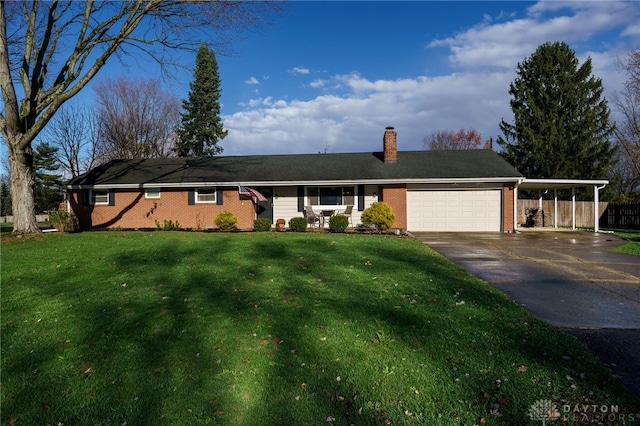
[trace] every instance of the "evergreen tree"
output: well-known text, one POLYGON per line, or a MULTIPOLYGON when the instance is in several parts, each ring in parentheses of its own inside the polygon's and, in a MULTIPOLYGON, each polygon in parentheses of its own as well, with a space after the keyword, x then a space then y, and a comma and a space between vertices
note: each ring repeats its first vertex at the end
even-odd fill
POLYGON ((177 132, 179 137, 176 147, 177 156, 211 156, 221 153, 223 149, 217 143, 228 135, 228 131, 224 130, 220 115, 220 104, 219 100, 221 93, 217 61, 214 52, 208 49, 206 45, 202 44, 197 53, 194 75, 195 79, 190 85, 189 99, 183 101, 182 126, 177 132))
POLYGON ((59 149, 47 143, 40 143, 36 148, 34 154, 34 200, 35 208, 37 213, 43 212, 49 210, 56 210, 63 198, 60 188, 62 186, 61 175, 54 172, 59 171, 60 164, 56 156, 59 149))
POLYGON ((12 214, 11 203, 11 199, 10 188, 8 183, 4 176, 0 180, 0 216, 7 216, 12 214))
POLYGON ((574 52, 563 42, 542 44, 530 58, 518 65, 516 78, 510 86, 509 92, 512 96, 510 103, 514 116, 514 125, 502 120, 500 127, 505 136, 497 139, 503 150, 502 156, 528 178, 596 179, 606 177, 612 165, 614 150, 609 139, 613 132, 613 127, 609 120, 610 111, 606 99, 602 98, 603 90, 601 80, 591 76, 592 68, 590 57, 580 67, 574 52))

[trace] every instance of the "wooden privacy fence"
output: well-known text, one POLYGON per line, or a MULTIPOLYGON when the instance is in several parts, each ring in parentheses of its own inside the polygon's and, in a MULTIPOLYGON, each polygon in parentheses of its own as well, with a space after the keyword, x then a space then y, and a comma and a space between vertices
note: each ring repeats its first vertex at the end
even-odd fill
MULTIPOLYGON (((555 214, 554 200, 543 200, 542 205, 542 211, 539 210, 539 200, 518 199, 518 213, 517 222, 519 227, 526 225, 530 209, 538 209, 533 218, 536 227, 554 227, 554 212, 555 214)), ((594 228, 594 201, 576 201, 575 226, 579 228, 594 228)), ((558 200, 557 205, 557 227, 572 227, 572 202, 565 200, 558 200)), ((609 203, 600 201, 599 206, 600 219, 602 218, 606 208, 609 203)), ((601 224, 602 219, 599 226, 605 226, 601 224)))
POLYGON ((640 203, 609 203, 600 219, 600 226, 608 228, 637 229, 640 229, 640 203))

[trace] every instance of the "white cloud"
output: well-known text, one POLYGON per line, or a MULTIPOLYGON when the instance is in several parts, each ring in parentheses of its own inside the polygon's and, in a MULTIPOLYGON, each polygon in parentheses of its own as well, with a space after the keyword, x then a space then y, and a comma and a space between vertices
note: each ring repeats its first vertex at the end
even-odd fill
MULTIPOLYGON (((450 62, 458 67, 457 72, 435 76, 422 75, 396 79, 370 79, 363 73, 337 74, 307 83, 306 89, 317 89, 316 94, 307 99, 290 99, 281 94, 252 100, 246 110, 222 117, 230 135, 221 142, 227 156, 257 153, 316 153, 328 147, 330 152, 363 152, 380 150, 385 126, 394 126, 398 134, 398 147, 402 150, 421 150, 423 137, 434 130, 456 130, 463 127, 476 129, 486 139, 500 135, 499 124, 502 119, 512 123, 513 118, 510 106, 509 84, 514 80, 517 64, 532 54, 538 46, 547 41, 565 41, 575 50, 581 64, 591 56, 594 76, 602 78, 607 99, 621 86, 624 76, 617 67, 617 58, 625 56, 631 48, 636 48, 640 39, 629 40, 638 30, 640 4, 619 2, 539 2, 528 9, 525 18, 505 14, 492 18, 486 16, 481 23, 452 37, 432 41, 428 47, 449 49, 450 62), (608 36, 597 41, 599 34, 617 32, 628 39, 608 36)), ((290 71, 296 75, 310 73, 309 69, 296 67, 290 71)))
POLYGON ((307 75, 311 73, 311 71, 307 68, 294 67, 293 69, 289 70, 289 73, 292 75, 307 75))
POLYGON ((540 45, 546 42, 565 41, 570 45, 586 41, 598 33, 608 31, 617 27, 636 27, 640 13, 640 8, 637 3, 613 2, 558 2, 542 1, 529 8, 527 17, 494 24, 486 20, 482 23, 453 37, 430 41, 428 48, 447 47, 451 49, 450 62, 461 67, 495 67, 510 68, 527 57, 540 45), (565 15, 546 18, 545 12, 569 11, 565 15))
POLYGON ((230 135, 221 142, 226 155, 241 155, 253 152, 270 153, 312 153, 324 150, 327 145, 331 152, 356 152, 379 151, 385 126, 393 125, 398 133, 399 150, 421 150, 423 137, 433 130, 443 129, 476 128, 486 139, 497 136, 499 120, 509 113, 507 87, 513 76, 507 72, 497 73, 457 74, 435 78, 423 77, 393 81, 371 81, 354 74, 335 77, 354 89, 349 95, 323 95, 307 101, 296 100, 288 102, 283 100, 259 99, 252 103, 259 107, 222 117, 230 135))
POLYGON ((247 80, 245 82, 246 84, 251 85, 259 85, 260 83, 256 78, 252 76, 247 80))
POLYGON ((318 79, 317 79, 308 84, 310 87, 318 89, 326 86, 326 80, 318 79))

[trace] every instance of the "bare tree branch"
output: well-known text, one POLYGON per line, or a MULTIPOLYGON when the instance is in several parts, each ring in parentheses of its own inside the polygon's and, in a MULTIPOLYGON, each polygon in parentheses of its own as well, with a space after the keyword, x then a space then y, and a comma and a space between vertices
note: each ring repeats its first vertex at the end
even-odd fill
POLYGON ((96 146, 98 161, 100 163, 115 159, 156 158, 175 156, 176 130, 180 123, 180 99, 162 90, 158 80, 148 80, 120 78, 118 79, 107 79, 94 86, 98 104, 96 108, 97 130, 99 135, 96 146))
POLYGON ((12 175, 12 189, 15 216, 14 233, 37 232, 33 207, 32 143, 64 103, 80 92, 113 56, 123 58, 135 52, 144 54, 164 67, 175 66, 174 55, 176 49, 195 51, 202 42, 225 46, 233 35, 265 22, 272 11, 280 12, 280 5, 276 2, 147 0, 99 1, 54 0, 43 2, 36 0, 22 0, 18 3, 0 0, 0 85, 5 108, 0 114, 0 130, 7 144, 12 175))
POLYGON ((96 124, 95 115, 91 109, 73 103, 62 107, 43 132, 43 138, 58 149, 57 157, 67 177, 75 177, 93 167, 95 160, 95 149, 98 132, 96 124))

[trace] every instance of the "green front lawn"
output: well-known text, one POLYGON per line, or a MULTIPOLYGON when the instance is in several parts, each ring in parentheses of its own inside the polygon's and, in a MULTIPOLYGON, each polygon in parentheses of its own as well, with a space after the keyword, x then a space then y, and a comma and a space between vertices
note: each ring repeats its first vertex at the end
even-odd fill
POLYGON ((628 241, 625 245, 615 248, 614 251, 624 253, 631 254, 636 256, 640 256, 640 230, 616 230, 613 234, 628 241))
POLYGON ((497 291, 463 271, 417 241, 392 236, 300 233, 253 233, 115 232, 48 234, 41 238, 4 240, 2 244, 2 369, 1 424, 32 425, 296 425, 351 424, 502 425, 543 424, 529 416, 531 405, 543 399, 561 405, 590 404, 620 406, 621 413, 638 401, 576 339, 539 321, 497 291))

